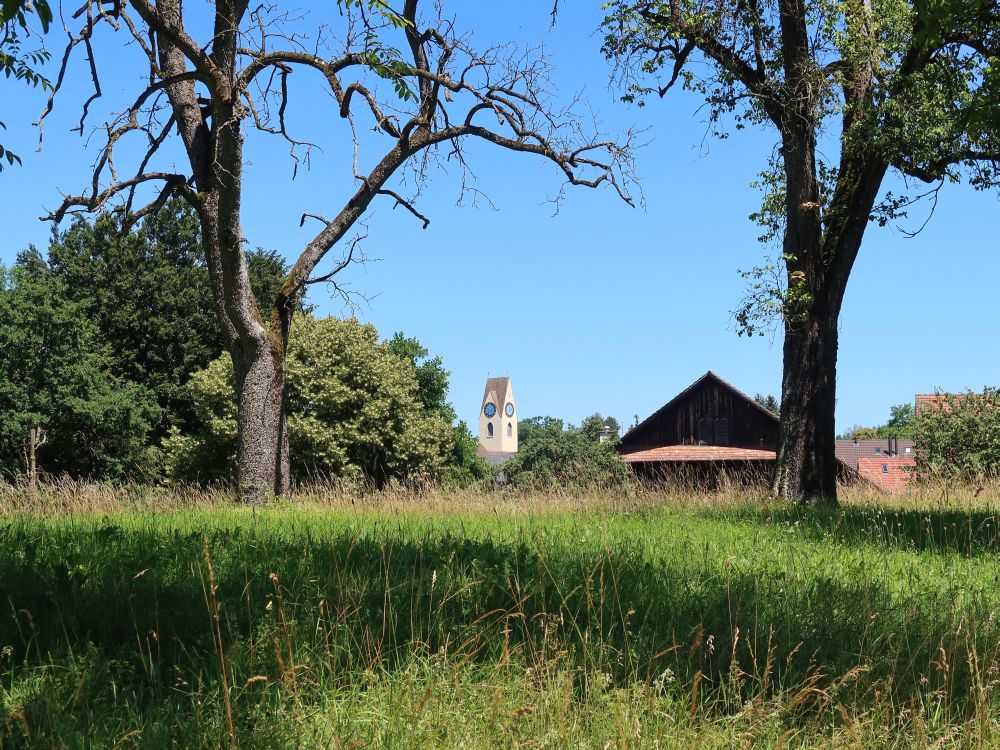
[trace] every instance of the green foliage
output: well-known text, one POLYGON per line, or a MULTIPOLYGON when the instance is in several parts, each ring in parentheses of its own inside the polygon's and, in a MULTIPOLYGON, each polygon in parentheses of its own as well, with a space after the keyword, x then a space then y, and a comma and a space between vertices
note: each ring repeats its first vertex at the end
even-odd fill
MULTIPOLYGON (((95 345, 106 353, 113 375, 153 390, 162 413, 153 438, 158 442, 172 425, 183 431, 191 427, 195 412, 188 393, 184 388, 191 374, 207 366, 224 351, 201 244, 200 224, 193 210, 184 201, 174 200, 133 229, 125 228, 119 214, 102 213, 89 222, 78 219, 67 230, 53 235, 46 262, 34 250, 19 255, 18 264, 34 273, 49 272, 96 328, 95 345)), ((252 287, 265 315, 279 293, 285 274, 284 260, 276 253, 258 249, 247 254, 252 287)))
POLYGON ((442 473, 442 481, 446 486, 457 487, 468 487, 474 485, 484 485, 494 478, 495 472, 494 468, 477 455, 479 441, 464 421, 460 421, 452 427, 452 449, 442 473))
POLYGON ((884 424, 877 428, 877 436, 883 438, 891 436, 903 438, 914 438, 915 412, 913 403, 905 403, 890 407, 890 419, 884 424))
MULTIPOLYGON (((305 314, 292 325, 287 355, 286 408, 293 474, 300 480, 315 477, 363 478, 381 485, 392 479, 409 480, 440 476, 452 450, 453 432, 450 423, 438 411, 426 408, 420 399, 419 385, 412 363, 393 352, 387 343, 380 343, 375 328, 352 319, 316 318, 305 314)), ((189 385, 199 426, 188 435, 175 429, 167 440, 168 473, 172 479, 204 482, 231 476, 233 470, 237 411, 231 361, 227 353, 192 378, 189 385)))
MULTIPOLYGON (((450 372, 445 369, 440 356, 431 357, 428 349, 415 338, 406 337, 403 332, 397 332, 386 343, 388 350, 411 366, 418 383, 417 397, 424 408, 430 413, 436 414, 449 423, 455 422, 457 414, 447 399, 450 372)), ((493 476, 493 468, 477 455, 478 439, 472 435, 468 426, 463 420, 452 426, 452 447, 441 476, 444 483, 450 486, 465 486, 483 482, 493 476)))
POLYGON ((583 420, 579 429, 583 437, 589 440, 599 442, 602 435, 606 436, 608 443, 617 444, 621 431, 620 423, 613 417, 603 417, 598 411, 583 420))
POLYGON ((780 401, 772 394, 763 395, 759 393, 754 396, 754 401, 767 410, 776 415, 780 415, 780 401))
POLYGON ((388 350, 413 366, 418 384, 418 398, 426 409, 435 411, 450 420, 455 418, 454 410, 447 400, 450 372, 444 368, 441 356, 430 357, 428 349, 415 338, 408 338, 401 332, 396 332, 392 338, 386 342, 388 350))
POLYGON ((563 420, 547 416, 540 416, 522 419, 518 421, 518 436, 519 450, 522 450, 534 440, 540 438, 552 436, 558 437, 564 433, 565 427, 563 420))
POLYGON ((855 426, 838 435, 836 439, 865 440, 876 439, 880 437, 879 432, 877 428, 867 427, 859 425, 855 426))
POLYGON ((1000 389, 987 387, 981 393, 953 394, 937 394, 938 406, 926 406, 912 422, 912 431, 917 447, 917 461, 922 475, 977 481, 1000 476, 1000 389))
POLYGON ((146 388, 121 381, 111 374, 97 344, 97 333, 81 305, 67 299, 65 286, 48 274, 32 274, 22 267, 8 271, 0 269, 0 472, 9 476, 23 469, 28 430, 39 428, 44 441, 38 453, 39 467, 50 474, 112 479, 145 476, 156 469, 156 451, 147 446, 146 437, 159 415, 153 396, 146 388))
MULTIPOLYGON (((51 82, 36 70, 50 59, 49 53, 43 49, 24 51, 23 46, 23 39, 31 34, 31 16, 37 17, 43 33, 47 32, 53 17, 51 8, 47 0, 3 0, 0 4, 0 71, 6 79, 14 78, 31 86, 52 89, 51 82)), ((21 163, 20 157, 0 144, 0 173, 7 166, 21 163)), ((4 123, 0 121, 0 129, 5 129, 4 123)))
POLYGON ((869 219, 882 226, 907 215, 908 208, 936 191, 923 186, 966 180, 978 189, 1000 186, 997 157, 1000 148, 1000 6, 993 0, 874 0, 870 3, 823 0, 786 6, 779 3, 735 3, 716 0, 612 0, 605 3, 603 52, 614 61, 624 100, 641 104, 651 96, 663 96, 677 84, 703 98, 711 135, 724 138, 749 126, 773 126, 782 139, 754 186, 761 190, 763 204, 750 218, 762 227, 761 242, 782 244, 781 263, 761 265, 743 273, 748 289, 734 316, 739 334, 762 335, 781 323, 793 326, 808 314, 818 291, 832 277, 843 287, 847 277, 823 272, 837 263, 841 243, 860 198, 869 219), (808 166, 810 189, 796 176, 796 194, 789 197, 784 151, 791 121, 801 107, 811 132, 800 138, 838 141, 839 159, 830 164, 817 154, 808 166), (872 175, 889 166, 908 178, 905 195, 863 196, 861 164, 879 165, 872 175), (800 237, 785 237, 788 216, 798 209, 815 210, 820 218, 820 241, 805 248, 800 237), (785 49, 797 35, 783 33, 782 15, 790 28, 800 26, 808 37, 808 48, 785 49))
POLYGON ((614 448, 615 441, 600 443, 586 431, 576 429, 567 431, 538 431, 525 445, 519 441, 519 449, 512 459, 503 465, 503 472, 506 482, 521 490, 565 488, 569 487, 588 488, 622 487, 630 483, 632 477, 630 469, 618 456, 614 448))
POLYGON ((838 439, 872 439, 887 438, 891 436, 899 438, 913 438, 915 434, 915 415, 913 403, 905 403, 890 407, 890 418, 886 423, 875 427, 867 427, 856 425, 838 436, 838 439))
POLYGON ((365 26, 363 58, 367 67, 379 77, 389 82, 398 98, 403 101, 417 101, 417 95, 411 87, 408 78, 414 76, 415 68, 404 60, 399 49, 384 44, 378 32, 381 26, 387 26, 394 29, 408 29, 412 24, 398 12, 393 9, 388 0, 337 0, 337 4, 347 9, 358 8, 363 10, 362 17, 365 26))

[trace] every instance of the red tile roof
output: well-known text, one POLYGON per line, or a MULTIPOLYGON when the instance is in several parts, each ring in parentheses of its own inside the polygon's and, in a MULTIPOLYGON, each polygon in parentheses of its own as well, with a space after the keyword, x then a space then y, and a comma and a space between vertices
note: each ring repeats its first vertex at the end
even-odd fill
POLYGON ((899 456, 887 457, 870 456, 858 458, 858 471, 861 476, 873 483, 883 490, 892 493, 898 493, 906 491, 915 472, 916 462, 912 457, 899 456))
MULTIPOLYGON (((879 458, 888 455, 888 439, 836 439, 835 444, 835 452, 837 459, 853 468, 858 469, 858 460, 862 458, 879 458)), ((915 453, 915 444, 913 440, 899 437, 896 442, 897 455, 902 458, 913 458, 915 453)))
POLYGON ((623 453, 620 458, 628 463, 649 462, 724 461, 769 460, 773 461, 776 457, 775 451, 730 447, 687 445, 672 445, 667 446, 643 448, 623 453))
POLYGON ((924 411, 931 409, 943 410, 951 413, 953 406, 967 406, 976 407, 982 404, 990 406, 990 399, 984 394, 971 392, 963 393, 949 393, 915 394, 915 411, 918 417, 924 411))

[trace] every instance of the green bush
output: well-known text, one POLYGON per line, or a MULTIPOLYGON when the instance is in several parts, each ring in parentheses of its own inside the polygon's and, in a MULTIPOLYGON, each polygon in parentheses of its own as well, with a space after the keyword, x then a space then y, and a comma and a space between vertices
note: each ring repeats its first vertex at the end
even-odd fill
MULTIPOLYGON (((418 397, 419 385, 412 364, 392 352, 386 343, 379 343, 377 330, 354 319, 317 318, 304 314, 292 327, 287 356, 287 417, 293 475, 299 480, 330 477, 362 478, 380 485, 392 479, 405 480, 441 476, 453 448, 453 428, 438 410, 427 409, 418 397)), ((165 442, 168 475, 175 480, 206 482, 232 476, 235 454, 237 409, 231 361, 227 353, 191 378, 189 385, 199 427, 187 435, 174 430, 165 442)))
POLYGON ((917 447, 917 459, 922 475, 975 481, 1000 476, 1000 389, 987 387, 982 393, 952 394, 937 394, 937 406, 923 407, 914 422, 914 436, 917 447))
POLYGON ((521 446, 518 453, 503 466, 505 480, 519 489, 549 489, 565 487, 596 487, 619 486, 630 482, 632 476, 628 467, 619 458, 611 442, 600 443, 581 430, 539 432, 525 445, 521 446))
POLYGON ((29 430, 39 430, 38 468, 48 474, 101 479, 136 478, 157 470, 158 450, 147 445, 146 438, 160 414, 153 395, 148 389, 114 378, 97 342, 97 331, 83 313, 80 305, 69 300, 62 282, 46 273, 34 274, 23 268, 0 269, 0 473, 11 477, 26 469, 29 430))

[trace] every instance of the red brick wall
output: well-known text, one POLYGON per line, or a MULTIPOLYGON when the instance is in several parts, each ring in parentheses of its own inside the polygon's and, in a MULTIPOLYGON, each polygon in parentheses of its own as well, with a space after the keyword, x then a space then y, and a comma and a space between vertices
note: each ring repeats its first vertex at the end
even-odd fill
POLYGON ((916 460, 912 457, 896 456, 890 457, 884 456, 860 457, 858 463, 858 470, 861 475, 887 492, 894 493, 905 492, 909 487, 909 483, 915 474, 916 460))

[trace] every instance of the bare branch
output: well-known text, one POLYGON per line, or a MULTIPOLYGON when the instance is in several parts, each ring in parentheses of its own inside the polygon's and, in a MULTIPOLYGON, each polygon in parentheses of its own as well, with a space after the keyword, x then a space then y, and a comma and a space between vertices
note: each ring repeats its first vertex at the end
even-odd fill
POLYGON ((130 179, 115 184, 98 193, 87 196, 66 196, 59 208, 42 217, 41 220, 60 223, 73 208, 79 208, 91 212, 99 210, 105 206, 113 197, 138 185, 153 181, 162 181, 173 190, 183 194, 190 200, 197 201, 196 197, 187 184, 188 178, 182 174, 153 172, 140 175, 130 179))
POLYGON ((403 198, 394 191, 386 189, 383 189, 376 192, 380 195, 388 195, 396 200, 394 207, 401 206, 406 209, 423 223, 422 229, 425 229, 429 226, 430 220, 415 208, 412 203, 403 198))

